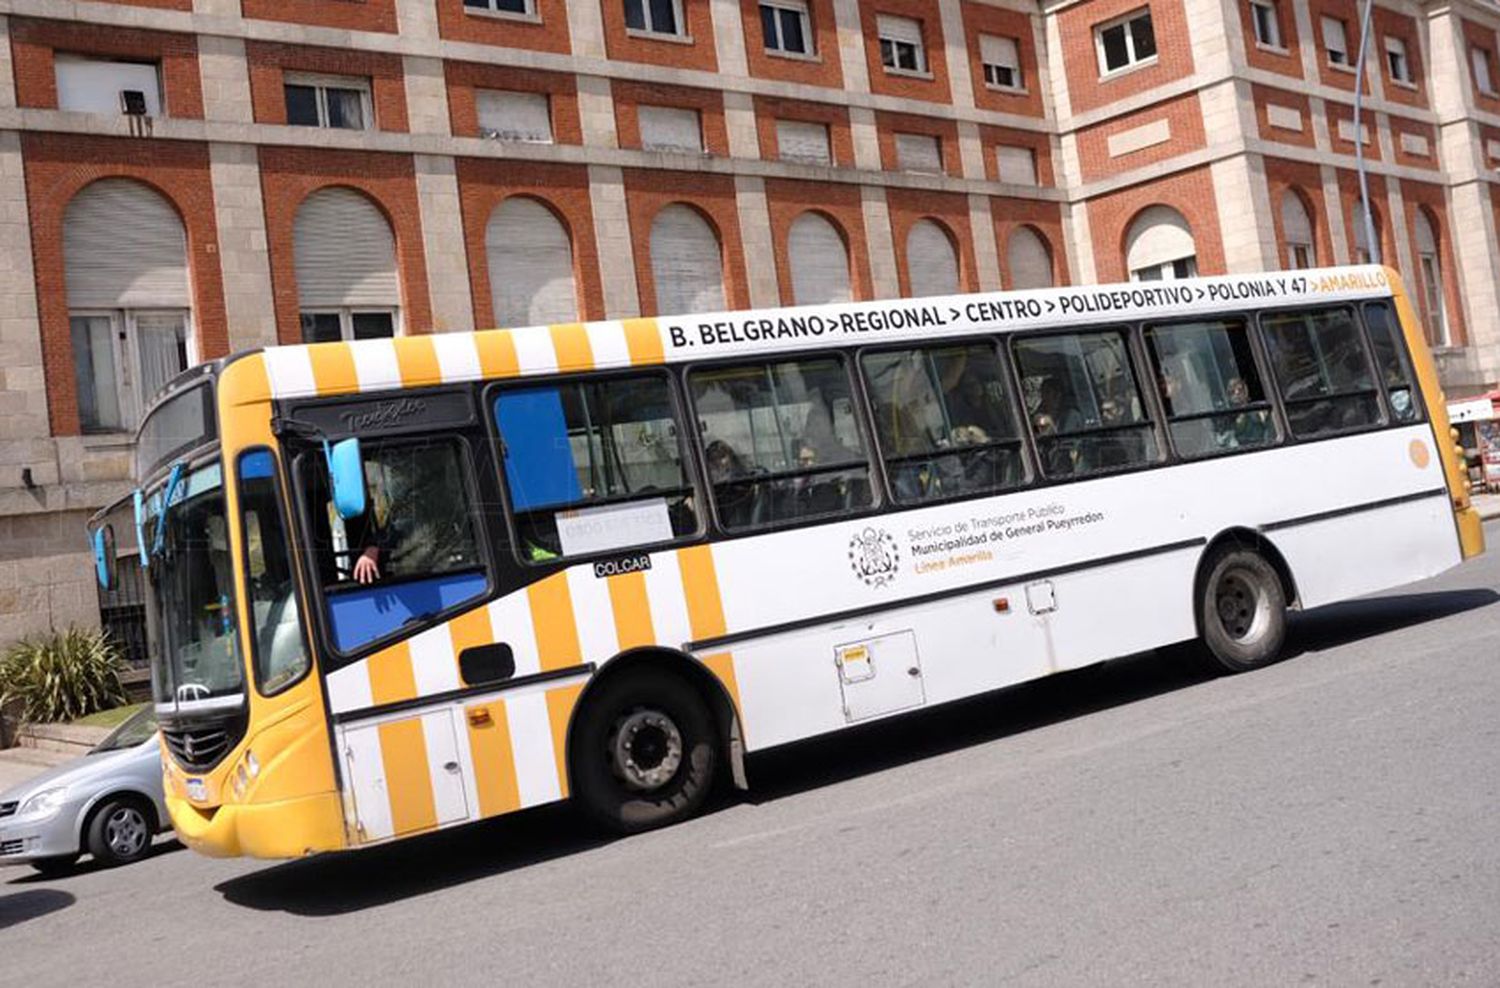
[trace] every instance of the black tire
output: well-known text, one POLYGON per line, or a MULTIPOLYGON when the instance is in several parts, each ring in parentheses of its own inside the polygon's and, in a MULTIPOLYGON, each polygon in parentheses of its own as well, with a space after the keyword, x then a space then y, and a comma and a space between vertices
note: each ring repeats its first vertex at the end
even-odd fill
POLYGON ((53 878, 65 877, 73 872, 78 858, 78 854, 72 854, 38 859, 31 862, 31 867, 44 877, 53 878))
POLYGON ((130 796, 114 796, 104 800, 91 816, 85 839, 88 851, 100 864, 109 867, 133 863, 149 855, 156 826, 154 810, 143 800, 130 796))
POLYGON ((621 674, 602 683, 581 713, 568 751, 574 800, 594 822, 616 833, 637 833, 685 820, 701 809, 713 787, 720 760, 719 741, 713 718, 699 691, 679 677, 654 669, 621 674))
POLYGON ((1238 543, 1231 543, 1217 550, 1207 562, 1198 605, 1199 624, 1202 631, 1203 657, 1216 671, 1234 673, 1252 670, 1275 662, 1280 656, 1286 635, 1287 609, 1285 589, 1275 568, 1255 550, 1238 543))

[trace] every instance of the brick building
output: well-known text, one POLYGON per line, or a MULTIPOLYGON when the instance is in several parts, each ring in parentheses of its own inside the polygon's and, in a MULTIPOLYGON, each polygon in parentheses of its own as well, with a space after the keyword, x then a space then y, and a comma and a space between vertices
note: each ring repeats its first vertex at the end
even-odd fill
MULTIPOLYGON (((149 392, 186 364, 262 344, 747 306, 1343 263, 1370 255, 1357 215, 1352 106, 1359 27, 1353 0, 526 0, 6 0, 0 22, 0 289, 0 643, 30 630, 136 614, 130 595, 99 601, 82 548, 85 516, 125 487, 134 422, 149 392)), ((1480 393, 1500 379, 1500 7, 1488 0, 1436 3, 1384 0, 1375 12, 1363 130, 1382 256, 1405 273, 1419 298, 1451 396, 1480 393)))

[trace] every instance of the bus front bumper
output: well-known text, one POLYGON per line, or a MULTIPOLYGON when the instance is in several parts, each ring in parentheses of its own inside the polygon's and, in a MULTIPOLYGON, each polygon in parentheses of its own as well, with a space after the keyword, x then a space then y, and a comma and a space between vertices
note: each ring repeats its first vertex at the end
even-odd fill
POLYGON ((173 825, 179 837, 186 846, 207 856, 218 857, 246 856, 271 859, 294 858, 320 852, 340 850, 346 847, 340 799, 336 793, 329 792, 272 803, 227 804, 211 809, 201 809, 184 799, 168 794, 166 800, 173 825))

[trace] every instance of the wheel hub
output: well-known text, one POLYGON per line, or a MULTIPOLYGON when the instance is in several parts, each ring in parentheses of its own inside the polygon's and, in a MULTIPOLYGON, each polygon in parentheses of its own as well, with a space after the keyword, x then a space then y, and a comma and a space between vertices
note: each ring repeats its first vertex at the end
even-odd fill
POLYGON ((1269 601, 1259 587, 1258 582, 1236 571, 1229 571, 1221 577, 1215 596, 1215 610, 1222 628, 1229 637, 1237 641, 1247 643, 1257 638, 1264 632, 1269 616, 1269 601))
POLYGON ((680 730, 670 716, 660 710, 640 709, 622 716, 611 731, 609 753, 613 771, 628 787, 640 791, 651 791, 666 785, 676 774, 682 763, 683 743, 680 730))
POLYGON ((114 853, 122 858, 132 856, 142 849, 149 838, 148 830, 144 818, 139 811, 128 807, 118 809, 112 813, 106 822, 105 831, 107 844, 114 853))

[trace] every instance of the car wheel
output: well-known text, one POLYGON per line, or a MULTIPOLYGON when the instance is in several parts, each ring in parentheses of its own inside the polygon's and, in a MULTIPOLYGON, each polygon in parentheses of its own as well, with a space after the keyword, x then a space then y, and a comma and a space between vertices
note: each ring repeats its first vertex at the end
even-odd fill
POLYGON ((88 828, 87 841, 88 850, 98 862, 107 866, 117 866, 140 860, 149 852, 155 827, 154 814, 142 801, 128 797, 113 797, 106 800, 93 815, 88 828))
POLYGON ((62 877, 72 873, 78 857, 76 854, 37 859, 31 862, 32 868, 45 877, 62 877))
POLYGON ((617 833, 633 833, 671 824, 691 816, 701 808, 712 789, 719 762, 718 742, 713 719, 697 690, 678 677, 653 670, 617 678, 603 684, 584 712, 571 746, 572 775, 577 803, 597 822, 617 833))

